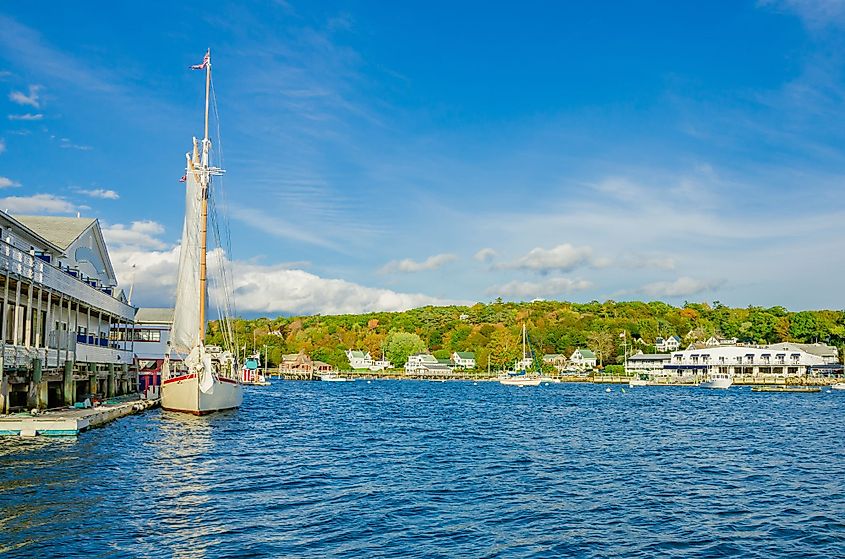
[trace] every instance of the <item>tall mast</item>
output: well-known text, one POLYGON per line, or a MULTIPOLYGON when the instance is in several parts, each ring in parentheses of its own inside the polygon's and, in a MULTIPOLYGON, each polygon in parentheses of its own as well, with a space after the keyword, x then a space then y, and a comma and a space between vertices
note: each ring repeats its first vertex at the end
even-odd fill
POLYGON ((523 322, 522 337, 523 361, 523 367, 525 366, 524 361, 526 357, 526 326, 523 322))
POLYGON ((206 72, 205 103, 204 130, 204 136, 202 144, 201 179, 201 208, 200 239, 201 243, 200 250, 200 264, 199 301, 200 305, 199 312, 199 341, 204 345, 205 335, 206 291, 207 275, 206 257, 207 245, 208 186, 210 181, 209 156, 210 142, 208 135, 209 109, 209 99, 211 72, 210 49, 208 49, 206 56, 206 62, 205 66, 206 72))

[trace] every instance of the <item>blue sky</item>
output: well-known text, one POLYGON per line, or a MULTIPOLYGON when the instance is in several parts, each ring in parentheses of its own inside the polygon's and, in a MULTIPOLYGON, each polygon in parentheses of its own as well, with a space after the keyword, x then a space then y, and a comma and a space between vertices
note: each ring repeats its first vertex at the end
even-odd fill
POLYGON ((246 314, 325 313, 394 310, 432 303, 530 299, 712 301, 738 306, 782 304, 792 309, 842 308, 840 279, 845 269, 843 229, 843 34, 844 2, 786 0, 752 2, 524 3, 215 2, 213 12, 191 2, 52 4, 46 19, 43 4, 17 3, 0 6, 0 206, 8 212, 92 216, 101 220, 121 282, 135 281, 135 304, 154 306, 171 302, 183 204, 180 178, 191 136, 202 134, 202 74, 187 70, 211 46, 221 142, 215 146, 227 173, 221 187, 230 220, 237 307, 246 314))

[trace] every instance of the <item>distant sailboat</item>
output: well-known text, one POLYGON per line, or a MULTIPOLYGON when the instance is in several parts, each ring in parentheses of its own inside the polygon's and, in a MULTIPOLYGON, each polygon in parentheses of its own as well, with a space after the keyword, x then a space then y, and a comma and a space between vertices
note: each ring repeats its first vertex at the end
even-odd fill
POLYGON ((205 345, 207 286, 207 248, 208 202, 212 175, 222 174, 222 170, 209 165, 210 140, 208 136, 209 94, 211 79, 210 50, 201 64, 191 68, 206 70, 205 105, 205 133, 201 144, 194 138, 192 152, 186 154, 187 167, 184 179, 186 191, 186 206, 178 273, 176 301, 170 351, 185 357, 180 366, 171 368, 171 354, 167 356, 162 372, 161 405, 166 410, 190 413, 199 415, 239 407, 242 402, 242 391, 236 359, 232 352, 219 347, 205 345))
POLYGON ((539 376, 539 370, 536 375, 529 375, 525 370, 524 365, 527 355, 526 351, 527 341, 526 327, 523 323, 522 334, 522 359, 520 363, 523 368, 515 367, 514 371, 510 372, 499 378, 499 382, 504 385, 517 386, 539 386, 542 380, 539 376))

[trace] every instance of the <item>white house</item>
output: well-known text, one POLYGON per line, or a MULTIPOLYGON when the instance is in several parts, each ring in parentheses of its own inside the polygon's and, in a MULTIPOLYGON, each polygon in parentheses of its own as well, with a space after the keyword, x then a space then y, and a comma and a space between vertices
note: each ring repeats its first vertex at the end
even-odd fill
POLYGON ((676 351, 680 348, 681 339, 677 336, 672 336, 668 338, 657 337, 654 344, 655 350, 659 353, 664 353, 676 351))
POLYGON ((457 368, 468 369, 473 369, 476 367, 476 363, 475 354, 472 352, 459 352, 455 351, 451 357, 453 362, 457 368))
POLYGON ((736 345, 738 341, 737 338, 719 338, 712 336, 705 341, 705 347, 712 347, 727 346, 736 345))
POLYGON ((349 349, 345 352, 351 368, 354 370, 363 369, 371 369, 374 363, 369 352, 349 349))
POLYGON ((438 361, 433 355, 427 354, 416 354, 409 356, 405 366, 405 371, 407 375, 424 376, 441 376, 450 374, 453 372, 452 368, 445 364, 438 361))
POLYGON ((569 359, 574 368, 580 370, 585 370, 594 369, 597 364, 597 359, 595 353, 588 349, 579 349, 581 348, 575 350, 569 359))

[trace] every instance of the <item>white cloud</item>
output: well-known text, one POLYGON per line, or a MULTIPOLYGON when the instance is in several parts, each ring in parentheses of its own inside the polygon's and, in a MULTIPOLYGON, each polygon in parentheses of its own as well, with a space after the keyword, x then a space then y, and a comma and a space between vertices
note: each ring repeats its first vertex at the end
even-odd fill
POLYGON ((20 183, 6 177, 0 176, 0 188, 16 187, 20 186, 20 183))
POLYGON ((9 95, 9 99, 13 102, 22 105, 28 105, 38 109, 40 106, 40 99, 39 93, 42 87, 38 85, 29 85, 29 95, 19 91, 12 91, 9 95))
MULTIPOLYGON (((422 294, 403 293, 385 289, 367 287, 340 279, 327 279, 302 270, 290 269, 288 264, 263 265, 240 261, 231 262, 223 258, 232 278, 237 313, 298 314, 337 314, 379 311, 399 311, 426 305, 442 305, 468 302, 440 299, 422 294)), ((178 246, 168 250, 151 251, 120 247, 110 251, 113 265, 125 291, 134 276, 133 303, 142 306, 167 306, 173 304, 176 284, 176 274, 180 250, 178 246)), ((210 276, 216 276, 216 264, 222 256, 219 250, 209 254, 210 276)), ((212 308, 219 297, 218 290, 211 283, 210 296, 212 308)))
POLYGON ((581 279, 574 280, 566 277, 554 277, 541 282, 524 282, 514 281, 498 286, 492 287, 487 290, 487 294, 509 298, 522 299, 531 299, 539 297, 545 297, 556 296, 583 290, 588 289, 592 286, 591 282, 581 279))
POLYGON ((493 260, 496 255, 496 251, 491 248, 482 248, 474 255, 474 259, 483 262, 489 262, 493 260))
POLYGON ((87 196, 94 198, 108 199, 112 200, 116 200, 120 198, 119 194, 113 190, 99 189, 83 190, 81 189, 76 191, 87 196))
POLYGON ((431 256, 422 262, 417 262, 411 259, 405 259, 397 261, 391 261, 381 268, 380 273, 413 273, 438 269, 444 265, 457 259, 457 256, 453 254, 439 254, 431 256))
POLYGON ((157 222, 151 220, 135 221, 128 227, 122 224, 116 224, 102 227, 103 234, 110 248, 115 247, 123 248, 130 247, 135 250, 144 249, 150 249, 161 250, 165 249, 170 245, 156 237, 164 233, 165 229, 163 225, 157 222))
POLYGON ((830 26, 837 26, 845 24, 845 3, 840 0, 759 0, 759 5, 771 7, 777 10, 792 12, 800 18, 808 28, 818 29, 830 26))
POLYGON ((24 114, 9 114, 8 117, 9 120, 18 121, 38 121, 43 119, 43 114, 39 113, 34 114, 32 113, 26 113, 24 114))
POLYGON ((269 266, 241 263, 234 263, 235 298, 239 311, 254 312, 308 314, 314 313, 329 314, 359 313, 377 311, 400 311, 426 305, 443 305, 456 303, 421 294, 402 293, 386 289, 366 287, 340 279, 327 279, 301 270, 279 269, 269 266))
POLYGON ((37 194, 30 196, 11 196, 0 199, 0 208, 14 214, 15 213, 27 214, 34 213, 63 214, 72 213, 78 209, 72 203, 61 197, 49 194, 37 194))
POLYGON ((66 138, 61 138, 60 142, 59 147, 63 149, 74 149, 82 151, 89 151, 93 149, 91 146, 72 143, 70 139, 66 138))
MULTIPOLYGON (((498 266, 507 269, 519 269, 530 270, 542 273, 547 273, 553 271, 561 271, 566 272, 571 271, 579 267, 591 264, 592 256, 592 249, 586 246, 578 247, 565 243, 550 249, 534 248, 526 255, 512 262, 502 264, 498 266)), ((599 264, 606 265, 603 260, 599 264)))
POLYGON ((714 291, 720 287, 724 282, 720 280, 716 281, 712 281, 699 280, 684 276, 672 281, 663 281, 651 283, 643 286, 640 290, 643 294, 654 297, 682 297, 694 295, 701 293, 714 291))

